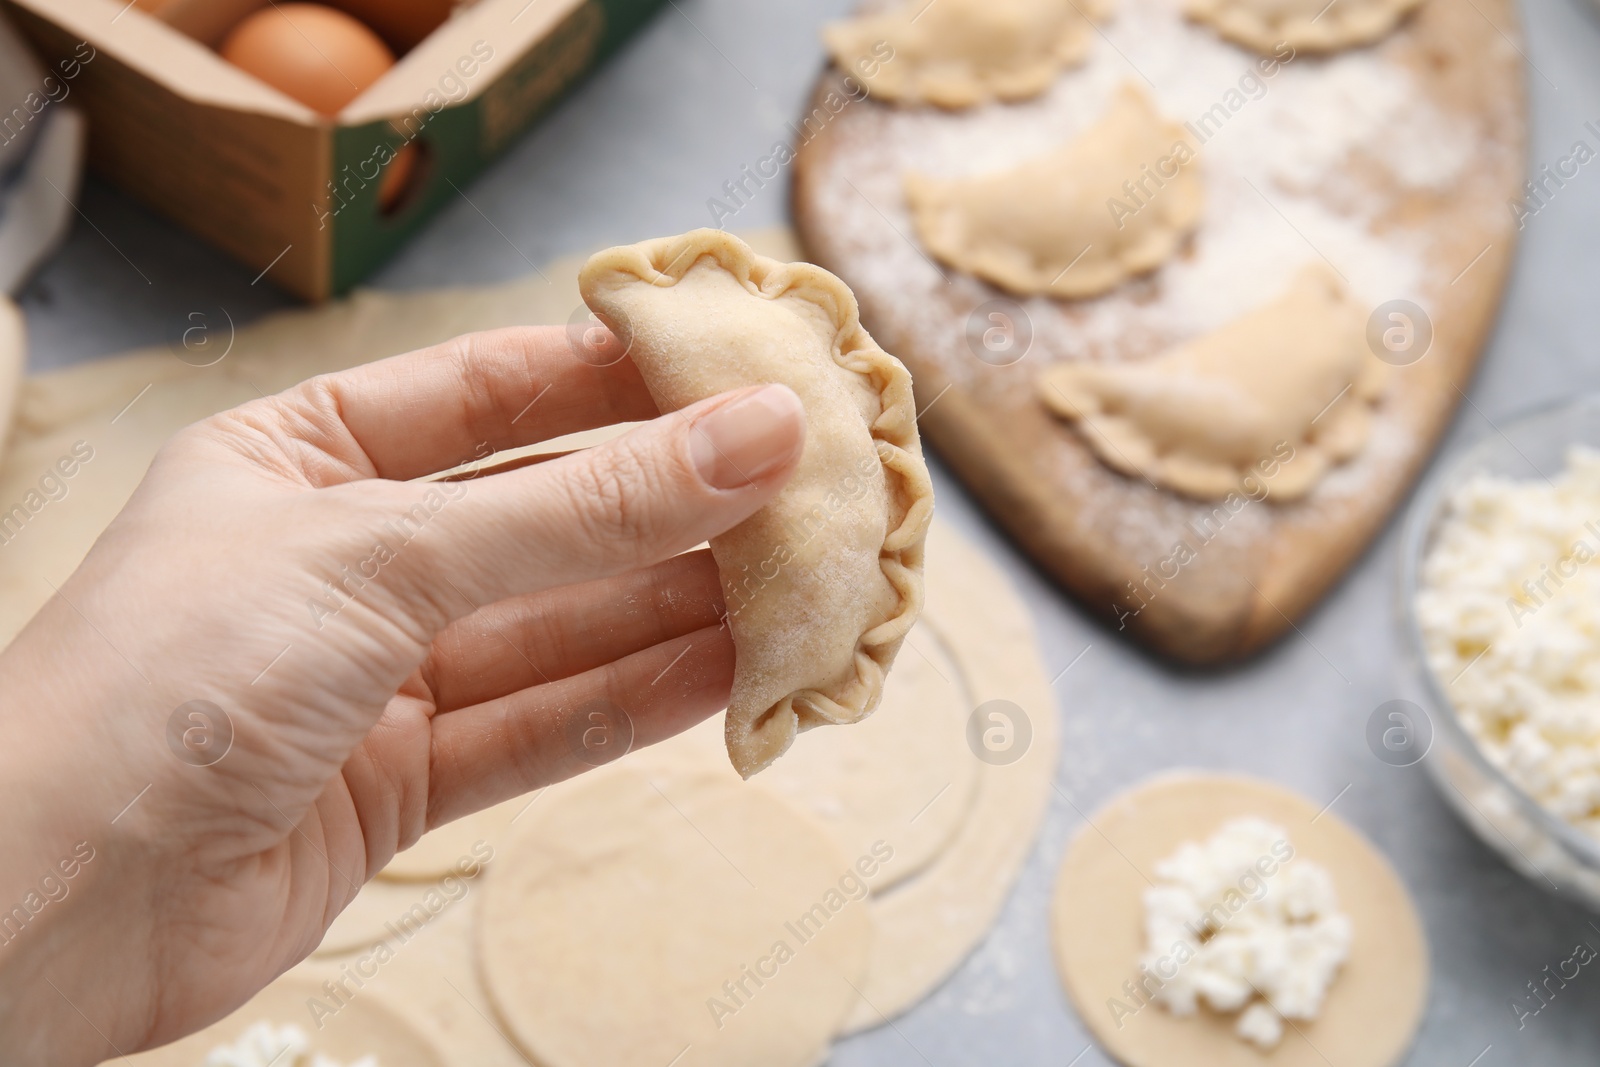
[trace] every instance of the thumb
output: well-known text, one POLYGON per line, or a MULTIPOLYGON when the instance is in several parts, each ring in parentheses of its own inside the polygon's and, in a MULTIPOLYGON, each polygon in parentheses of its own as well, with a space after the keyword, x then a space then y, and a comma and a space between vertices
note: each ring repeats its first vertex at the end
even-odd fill
MULTIPOLYGON (((452 508, 418 580, 446 574, 479 605, 556 586, 597 579, 647 566, 678 554, 728 530, 770 501, 795 472, 805 443, 805 417, 800 399, 785 385, 765 385, 725 393, 661 417, 601 446, 541 464, 464 483, 464 494, 452 508)), ((429 595, 434 604, 460 599, 429 595)))

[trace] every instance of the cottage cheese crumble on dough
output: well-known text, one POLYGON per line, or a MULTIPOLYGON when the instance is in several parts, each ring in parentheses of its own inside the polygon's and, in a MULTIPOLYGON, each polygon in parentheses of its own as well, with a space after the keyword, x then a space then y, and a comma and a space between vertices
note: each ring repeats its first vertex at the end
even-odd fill
POLYGON ((1283 1036, 1283 1018, 1315 1020, 1331 984, 1350 953, 1352 921, 1340 912, 1332 880, 1325 867, 1297 858, 1284 828, 1256 817, 1231 820, 1204 842, 1187 841, 1153 869, 1158 881, 1144 892, 1145 951, 1140 959, 1141 973, 1160 982, 1150 1000, 1176 1015, 1192 1015, 1202 1003, 1218 1013, 1241 1012, 1234 1032, 1264 1049, 1275 1047, 1283 1036))
POLYGON ((1130 1067, 1230 1067, 1269 1062, 1276 1067, 1393 1067, 1404 1061, 1427 1001, 1429 952, 1414 904, 1388 860, 1326 803, 1336 789, 1323 785, 1314 799, 1245 775, 1179 770, 1159 774, 1109 799, 1085 819, 1062 858, 1052 902, 1052 940, 1058 973, 1079 1018, 1110 1059, 1130 1067))
MULTIPOLYGON (((310 1041, 302 1029, 289 1023, 277 1028, 270 1022, 262 1021, 251 1026, 233 1043, 216 1047, 204 1059, 202 1067, 343 1067, 338 1062, 321 1054, 310 1052, 310 1041)), ((379 1067, 376 1057, 366 1056, 349 1067, 379 1067)))
POLYGON ((1471 479, 1453 493, 1423 565, 1416 610, 1429 665, 1486 758, 1552 812, 1593 836, 1600 837, 1600 565, 1600 452, 1577 447, 1568 454, 1568 469, 1556 479, 1521 481, 1485 475, 1471 479))

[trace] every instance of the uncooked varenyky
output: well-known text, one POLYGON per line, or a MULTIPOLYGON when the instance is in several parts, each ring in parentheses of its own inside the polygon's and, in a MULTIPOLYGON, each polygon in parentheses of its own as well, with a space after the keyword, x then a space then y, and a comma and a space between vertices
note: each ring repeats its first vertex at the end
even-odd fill
POLYGON ((1185 12, 1190 18, 1212 26, 1219 35, 1266 55, 1291 56, 1297 51, 1328 52, 1371 43, 1389 34, 1423 0, 1222 0, 1185 0, 1185 12))
POLYGON ((906 190, 918 234, 936 258, 1018 294, 1074 298, 1098 295, 1163 264, 1201 220, 1202 188, 1193 142, 1182 125, 1165 121, 1144 92, 1128 84, 1117 94, 1106 114, 1076 139, 1046 155, 1001 172, 947 180, 908 174, 906 190))
POLYGON ((600 252, 582 270, 579 286, 588 305, 626 344, 658 406, 669 412, 738 386, 779 382, 794 388, 806 410, 807 441, 796 472, 776 500, 710 544, 720 571, 737 658, 732 697, 724 726, 732 764, 746 777, 768 766, 808 727, 856 722, 875 709, 894 656, 922 608, 923 543, 934 506, 929 475, 921 454, 910 375, 860 325, 855 297, 838 278, 811 264, 770 261, 721 230, 701 230, 600 252))
POLYGON ((1064 69, 1079 64, 1088 53, 1093 34, 1092 20, 1102 20, 1109 12, 1110 0, 958 0, 913 0, 884 13, 865 15, 826 27, 823 36, 838 66, 850 72, 869 62, 875 71, 867 85, 874 98, 905 104, 926 103, 948 108, 964 108, 994 100, 1014 101, 1040 95, 1064 69))
POLYGON ((1302 498, 1332 465, 1348 460, 1362 448, 1369 434, 1370 409, 1381 393, 1390 369, 1366 347, 1364 311, 1349 296, 1340 278, 1321 264, 1304 269, 1284 295, 1212 333, 1148 361, 1112 364, 1068 363, 1047 370, 1040 377, 1040 397, 1051 410, 1075 423, 1099 458, 1112 468, 1198 498, 1221 498, 1255 478, 1275 501, 1302 498))

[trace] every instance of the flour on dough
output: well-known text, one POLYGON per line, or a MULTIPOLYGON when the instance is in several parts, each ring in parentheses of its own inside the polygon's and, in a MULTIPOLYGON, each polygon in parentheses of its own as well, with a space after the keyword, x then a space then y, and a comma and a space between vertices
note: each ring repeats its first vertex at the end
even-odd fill
POLYGON ((1185 0, 1184 9, 1190 19, 1210 25, 1220 36, 1266 55, 1292 58, 1298 51, 1324 53, 1375 42, 1388 34, 1423 0, 1223 0, 1185 0))
POLYGON ((947 108, 965 108, 993 100, 1015 101, 1037 96, 1050 86, 1062 70, 1083 62, 1094 33, 1092 21, 1107 17, 1110 0, 911 0, 889 11, 827 25, 822 35, 837 65, 849 76, 860 78, 873 97, 899 103, 928 103, 947 108))
POLYGON ((1102 461, 1114 469, 1199 499, 1218 499, 1240 490, 1282 502, 1303 498, 1330 467, 1350 459, 1363 448, 1369 433, 1370 413, 1387 380, 1388 367, 1371 353, 1365 339, 1366 314, 1330 269, 1319 265, 1305 268, 1281 297, 1209 334, 1148 361, 1116 364, 1075 363, 1053 366, 1040 376, 1040 396, 1051 410, 1075 424, 1102 461))
POLYGON ((1078 298, 1099 295, 1133 277, 1153 270, 1169 259, 1201 220, 1203 193, 1194 143, 1183 125, 1163 119, 1146 93, 1130 84, 1123 87, 1102 119, 1078 137, 1055 151, 1009 170, 963 178, 938 179, 911 172, 906 178, 906 190, 916 228, 927 248, 941 261, 1018 294, 1078 298))

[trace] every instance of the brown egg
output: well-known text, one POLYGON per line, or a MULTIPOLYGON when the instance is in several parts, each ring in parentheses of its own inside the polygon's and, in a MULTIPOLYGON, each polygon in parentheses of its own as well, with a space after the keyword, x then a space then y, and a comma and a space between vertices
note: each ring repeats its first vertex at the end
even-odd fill
POLYGON ((334 116, 395 64, 394 55, 378 36, 357 20, 333 8, 311 3, 288 3, 271 5, 251 15, 232 30, 220 48, 223 58, 322 114, 334 116))
POLYGON ((460 0, 337 0, 341 8, 371 27, 399 52, 404 53, 421 41, 448 19, 460 0))
POLYGON ((419 163, 419 150, 416 143, 406 143, 398 150, 381 175, 378 188, 378 200, 380 215, 390 215, 400 208, 412 190, 412 185, 419 163))

